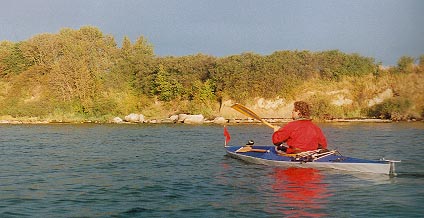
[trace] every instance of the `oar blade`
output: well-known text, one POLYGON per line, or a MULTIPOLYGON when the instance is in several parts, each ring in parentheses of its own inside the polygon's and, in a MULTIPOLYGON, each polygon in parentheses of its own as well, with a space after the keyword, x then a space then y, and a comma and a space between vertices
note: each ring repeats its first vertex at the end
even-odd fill
POLYGON ((266 121, 261 118, 255 113, 249 109, 244 106, 240 104, 237 103, 230 107, 245 115, 251 118, 256 119, 268 126, 275 129, 277 127, 275 127, 266 121))
POLYGON ((260 121, 262 120, 258 115, 249 109, 244 106, 240 104, 237 103, 230 107, 245 115, 251 118, 256 119, 260 121))

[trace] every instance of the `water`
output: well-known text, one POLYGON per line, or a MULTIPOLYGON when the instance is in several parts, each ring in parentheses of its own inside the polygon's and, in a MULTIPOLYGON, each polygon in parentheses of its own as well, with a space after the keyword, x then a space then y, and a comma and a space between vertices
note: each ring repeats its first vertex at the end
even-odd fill
MULTIPOLYGON (((223 147, 223 127, 218 125, 93 125, 0 125, 0 217, 418 217, 423 215, 424 195, 424 163, 424 123, 360 124, 336 123, 332 124, 320 124, 328 139, 331 148, 337 148, 342 154, 361 158, 376 159, 381 158, 403 160, 397 167, 398 176, 351 173, 329 170, 279 168, 250 164, 227 157, 223 147)), ((262 125, 230 125, 228 129, 232 137, 230 144, 243 144, 249 139, 255 140, 256 144, 269 144, 272 130, 262 125)))

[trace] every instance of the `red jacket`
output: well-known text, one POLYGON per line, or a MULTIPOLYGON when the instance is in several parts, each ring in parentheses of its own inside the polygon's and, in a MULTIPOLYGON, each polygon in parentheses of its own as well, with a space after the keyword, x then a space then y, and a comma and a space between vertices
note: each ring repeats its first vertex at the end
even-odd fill
POLYGON ((325 137, 320 128, 314 124, 311 120, 297 120, 289 123, 277 131, 273 133, 272 140, 275 145, 279 145, 285 142, 289 147, 286 153, 292 153, 304 151, 314 150, 318 149, 318 146, 323 149, 327 148, 327 142, 325 137))

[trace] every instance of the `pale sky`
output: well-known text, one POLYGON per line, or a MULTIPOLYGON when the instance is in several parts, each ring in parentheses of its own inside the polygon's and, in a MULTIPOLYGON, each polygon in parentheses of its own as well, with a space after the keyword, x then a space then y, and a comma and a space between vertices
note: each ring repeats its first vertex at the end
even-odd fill
POLYGON ((140 36, 144 36, 154 47, 155 54, 162 56, 180 56, 201 53, 219 57, 250 52, 267 55, 280 50, 298 50, 321 51, 337 49, 347 53, 358 53, 363 56, 372 57, 386 65, 395 65, 401 56, 410 56, 416 58, 424 54, 424 0, 419 0, 0 0, 0 40, 22 41, 42 33, 56 33, 62 28, 67 27, 75 29, 88 25, 98 27, 103 33, 113 35, 119 45, 126 34, 133 42, 140 36))

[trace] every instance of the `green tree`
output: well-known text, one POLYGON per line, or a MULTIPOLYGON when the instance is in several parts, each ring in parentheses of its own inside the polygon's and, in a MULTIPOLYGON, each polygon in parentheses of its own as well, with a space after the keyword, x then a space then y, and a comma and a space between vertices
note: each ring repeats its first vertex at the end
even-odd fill
POLYGON ((31 61, 26 58, 25 57, 22 51, 22 43, 14 43, 7 41, 1 41, 0 44, 0 76, 3 77, 7 75, 16 75, 22 72, 27 69, 31 65, 31 61))
POLYGON ((206 55, 200 54, 195 55, 186 56, 178 57, 165 57, 158 59, 158 63, 162 65, 170 74, 173 77, 181 84, 183 88, 182 93, 184 94, 183 99, 187 99, 191 97, 188 96, 193 85, 197 80, 203 82, 210 78, 210 69, 214 68, 215 62, 215 58, 206 55))
POLYGON ((318 70, 321 74, 321 78, 330 80, 335 81, 339 81, 345 76, 358 76, 365 75, 370 73, 374 73, 377 68, 373 58, 362 57, 357 54, 348 54, 341 52, 338 50, 333 50, 329 51, 320 52, 317 54, 318 62, 318 70))
POLYGON ((118 68, 118 72, 122 72, 126 77, 127 82, 136 90, 141 93, 148 96, 151 91, 151 84, 153 80, 153 75, 157 67, 157 63, 154 57, 154 53, 153 46, 141 35, 131 47, 128 46, 129 39, 124 39, 123 47, 125 45, 121 50, 122 52, 127 53, 124 57, 118 68))
POLYGON ((192 100, 202 104, 205 105, 209 104, 212 101, 216 100, 215 92, 216 86, 215 88, 215 84, 212 80, 208 79, 204 83, 200 81, 195 81, 192 87, 190 95, 190 100, 192 100))
POLYGON ((169 73, 165 70, 163 66, 161 65, 158 70, 153 84, 153 94, 157 95, 159 100, 164 101, 170 101, 175 99, 181 95, 182 85, 176 81, 176 79, 171 77, 169 73))
POLYGON ((407 56, 403 56, 398 60, 397 65, 397 72, 402 73, 409 73, 413 72, 414 66, 414 58, 407 56))

